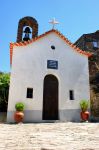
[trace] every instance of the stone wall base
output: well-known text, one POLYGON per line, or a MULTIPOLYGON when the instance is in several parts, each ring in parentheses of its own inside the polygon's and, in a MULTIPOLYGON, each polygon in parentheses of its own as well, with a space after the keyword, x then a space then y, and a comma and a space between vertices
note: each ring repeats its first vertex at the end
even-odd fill
MULTIPOLYGON (((58 117, 59 119, 56 121, 67 122, 65 121, 80 122, 81 118, 80 120, 80 109, 67 109, 65 110, 59 110, 59 117, 58 117)), ((40 110, 27 110, 23 112, 25 113, 23 114, 25 114, 23 122, 26 123, 41 122, 57 122, 55 121, 57 120, 42 120, 42 111, 40 110)), ((12 123, 16 122, 14 120, 14 113, 16 112, 12 111, 9 111, 7 114, 7 121, 8 123, 12 123)))

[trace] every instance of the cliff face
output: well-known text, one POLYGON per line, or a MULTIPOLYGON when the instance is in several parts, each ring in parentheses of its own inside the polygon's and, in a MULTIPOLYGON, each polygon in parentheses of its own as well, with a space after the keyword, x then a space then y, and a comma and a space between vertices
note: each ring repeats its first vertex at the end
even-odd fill
POLYGON ((90 59, 89 57, 89 72, 90 86, 90 90, 91 96, 90 94, 91 102, 91 112, 93 116, 98 117, 99 117, 99 31, 94 32, 96 33, 85 34, 80 37, 75 43, 76 46, 85 51, 88 51, 93 53, 93 55, 90 59))

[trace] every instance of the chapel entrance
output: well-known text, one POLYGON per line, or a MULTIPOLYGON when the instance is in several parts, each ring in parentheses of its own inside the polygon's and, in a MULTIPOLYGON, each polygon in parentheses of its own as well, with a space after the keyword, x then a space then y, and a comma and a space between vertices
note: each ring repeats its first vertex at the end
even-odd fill
POLYGON ((43 98, 43 120, 58 120, 58 79, 53 75, 48 75, 47 76, 46 75, 44 79, 44 83, 43 98))

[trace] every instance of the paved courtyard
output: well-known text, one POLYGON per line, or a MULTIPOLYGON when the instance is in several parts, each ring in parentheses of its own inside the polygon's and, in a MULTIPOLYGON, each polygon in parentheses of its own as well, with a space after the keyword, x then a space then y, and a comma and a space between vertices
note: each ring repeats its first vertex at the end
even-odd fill
POLYGON ((53 123, 29 124, 0 124, 0 150, 99 150, 99 123, 73 123, 70 122, 66 123, 53 123))

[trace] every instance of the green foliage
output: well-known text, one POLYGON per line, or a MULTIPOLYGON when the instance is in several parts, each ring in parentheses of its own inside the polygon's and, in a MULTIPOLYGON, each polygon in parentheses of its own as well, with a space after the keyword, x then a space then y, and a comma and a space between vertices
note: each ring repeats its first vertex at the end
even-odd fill
POLYGON ((85 100, 81 100, 80 102, 80 106, 82 110, 82 111, 86 111, 88 109, 89 105, 89 101, 85 100))
POLYGON ((23 111, 25 106, 24 105, 22 102, 19 102, 15 104, 15 107, 16 111, 23 111))
POLYGON ((9 89, 10 79, 10 75, 11 74, 7 73, 0 72, 0 111, 5 112, 3 111, 7 111, 8 97, 9 89))

